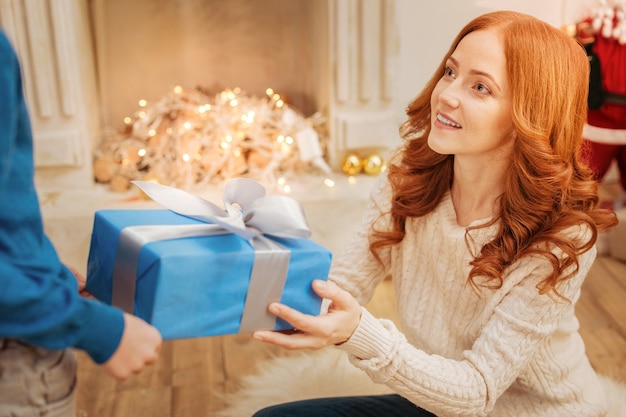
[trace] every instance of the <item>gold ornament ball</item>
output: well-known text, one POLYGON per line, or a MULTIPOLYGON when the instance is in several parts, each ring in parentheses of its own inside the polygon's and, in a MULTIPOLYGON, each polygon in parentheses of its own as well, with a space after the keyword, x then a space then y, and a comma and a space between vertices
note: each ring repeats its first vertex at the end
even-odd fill
POLYGON ((362 169, 362 160, 358 155, 354 154, 347 154, 343 159, 341 167, 342 171, 346 174, 351 176, 356 175, 360 173, 362 169))
POLYGON ((124 192, 128 190, 130 186, 130 182, 128 178, 127 178, 122 175, 116 174, 111 179, 109 183, 109 186, 112 191, 117 192, 124 192))
POLYGON ((383 159, 380 155, 376 154, 372 154, 368 156, 363 160, 363 170, 366 174, 371 175, 378 175, 383 171, 385 164, 383 159))

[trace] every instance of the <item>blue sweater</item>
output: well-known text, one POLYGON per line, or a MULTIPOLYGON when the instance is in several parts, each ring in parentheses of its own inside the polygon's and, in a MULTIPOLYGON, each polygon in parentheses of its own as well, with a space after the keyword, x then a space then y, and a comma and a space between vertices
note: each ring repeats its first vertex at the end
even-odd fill
POLYGON ((122 311, 90 299, 82 298, 77 291, 77 282, 73 274, 61 263, 53 246, 44 233, 38 199, 34 183, 33 142, 29 117, 23 94, 21 72, 17 57, 7 37, 0 30, 0 338, 14 338, 48 349, 58 349, 72 347, 84 350, 98 363, 107 361, 119 345, 124 325, 122 311))

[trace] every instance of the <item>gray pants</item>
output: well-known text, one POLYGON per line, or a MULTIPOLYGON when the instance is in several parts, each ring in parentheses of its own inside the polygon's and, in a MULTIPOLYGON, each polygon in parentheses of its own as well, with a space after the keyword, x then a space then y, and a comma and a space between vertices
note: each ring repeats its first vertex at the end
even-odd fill
POLYGON ((76 360, 72 350, 58 350, 52 351, 36 347, 11 339, 0 339, 0 417, 75 417, 75 402, 74 397, 76 378, 76 360))

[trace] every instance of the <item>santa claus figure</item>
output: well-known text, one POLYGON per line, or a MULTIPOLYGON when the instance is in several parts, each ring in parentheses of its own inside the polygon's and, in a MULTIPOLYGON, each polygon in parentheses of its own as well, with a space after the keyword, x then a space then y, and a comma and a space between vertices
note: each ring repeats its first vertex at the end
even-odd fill
POLYGON ((585 143, 583 155, 594 172, 596 179, 601 182, 614 160, 617 164, 620 178, 621 193, 614 202, 607 202, 603 204, 616 210, 626 206, 626 16, 626 1, 615 0, 613 5, 605 4, 596 10, 588 21, 579 25, 578 37, 581 42, 587 49, 591 64, 590 97, 587 123, 583 132, 585 143), (594 77, 600 84, 594 88, 594 77))

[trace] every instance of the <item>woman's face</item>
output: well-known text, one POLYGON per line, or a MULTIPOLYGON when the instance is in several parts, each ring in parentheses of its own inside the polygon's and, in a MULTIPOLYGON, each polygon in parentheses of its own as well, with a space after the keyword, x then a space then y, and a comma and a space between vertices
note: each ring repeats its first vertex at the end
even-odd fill
POLYGON ((514 140, 514 130, 511 113, 511 96, 509 82, 506 72, 506 59, 498 32, 491 30, 483 30, 470 33, 464 37, 446 63, 444 73, 438 82, 431 96, 431 130, 428 140, 429 145, 436 153, 468 156, 507 157, 511 154, 514 140))

